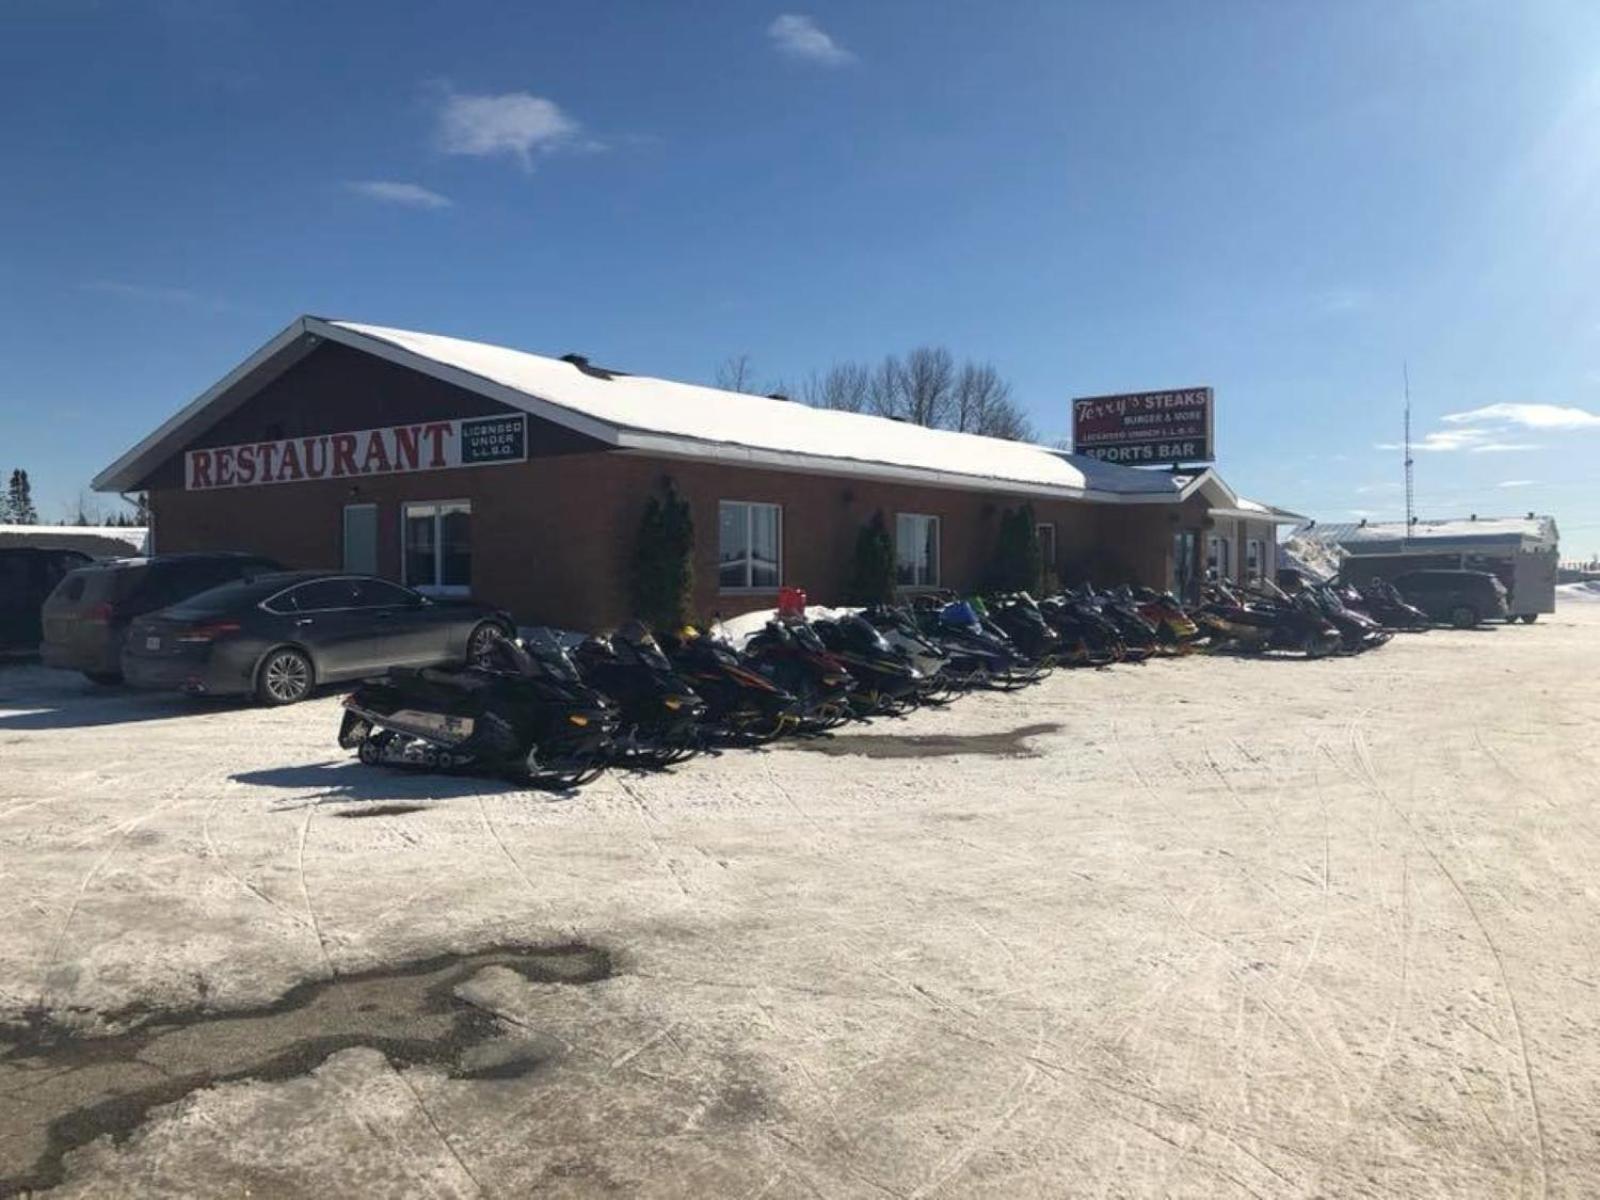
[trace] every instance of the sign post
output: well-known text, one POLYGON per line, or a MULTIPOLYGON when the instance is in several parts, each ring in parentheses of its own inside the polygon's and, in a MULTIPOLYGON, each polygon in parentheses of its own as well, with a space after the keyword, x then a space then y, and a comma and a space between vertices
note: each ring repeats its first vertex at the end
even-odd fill
POLYGON ((1215 459, 1213 431, 1213 391, 1206 387, 1077 398, 1073 400, 1073 453, 1125 465, 1178 465, 1211 462, 1215 459))

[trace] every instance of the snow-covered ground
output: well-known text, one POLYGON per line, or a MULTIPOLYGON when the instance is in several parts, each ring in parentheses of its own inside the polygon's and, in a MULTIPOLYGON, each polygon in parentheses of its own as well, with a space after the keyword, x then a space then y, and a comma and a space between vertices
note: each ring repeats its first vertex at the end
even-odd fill
POLYGON ((1574 602, 1586 603, 1600 601, 1600 581, 1591 581, 1559 585, 1556 590, 1557 603, 1574 602))
POLYGON ((273 712, 103 692, 36 667, 0 669, 0 1021, 34 1012, 104 1032, 144 1022, 136 1037, 63 1045, 43 1015, 0 1033, 0 1180, 51 1176, 50 1123, 69 1152, 59 1195, 736 1195, 1582 1196, 1600 1194, 1600 985, 1595 962, 1600 609, 1571 604, 1535 625, 1401 637, 1373 655, 1312 663, 1199 658, 1056 676, 1024 694, 979 696, 813 744, 703 758, 665 776, 611 775, 572 798, 364 769, 335 747, 336 699, 273 712), (482 950, 515 944, 565 947, 536 962, 482 950))

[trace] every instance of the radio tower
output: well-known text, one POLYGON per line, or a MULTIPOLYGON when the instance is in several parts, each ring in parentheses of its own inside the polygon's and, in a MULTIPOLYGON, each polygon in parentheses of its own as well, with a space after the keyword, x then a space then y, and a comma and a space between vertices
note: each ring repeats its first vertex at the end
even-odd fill
POLYGON ((1414 512, 1414 462, 1411 445, 1411 408, 1410 404, 1408 363, 1403 362, 1404 398, 1404 460, 1405 526, 1403 540, 1408 540, 1415 519, 1414 512))

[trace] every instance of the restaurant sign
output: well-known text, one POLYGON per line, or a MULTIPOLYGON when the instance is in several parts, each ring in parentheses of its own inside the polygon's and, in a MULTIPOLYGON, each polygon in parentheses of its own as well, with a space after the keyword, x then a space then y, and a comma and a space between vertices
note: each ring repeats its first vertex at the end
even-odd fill
POLYGON ((518 413, 498 416, 424 422, 363 431, 306 436, 187 451, 185 458, 185 486, 190 491, 331 479, 355 478, 523 461, 527 458, 526 414, 518 413))
POLYGON ((1078 398, 1073 401, 1073 453, 1127 465, 1173 465, 1213 461, 1213 391, 1208 387, 1078 398))

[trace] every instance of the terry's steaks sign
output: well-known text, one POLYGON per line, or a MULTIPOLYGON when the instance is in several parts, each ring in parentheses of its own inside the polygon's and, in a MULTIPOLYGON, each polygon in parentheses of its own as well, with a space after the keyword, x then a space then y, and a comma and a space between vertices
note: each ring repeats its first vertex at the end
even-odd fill
POLYGON ((188 451, 185 457, 185 484, 189 491, 330 479, 355 478, 527 460, 526 415, 520 414, 416 423, 356 432, 315 435, 188 451))
POLYGON ((1207 387, 1080 398, 1073 400, 1073 450, 1078 454, 1129 465, 1198 463, 1213 461, 1213 392, 1207 387))

